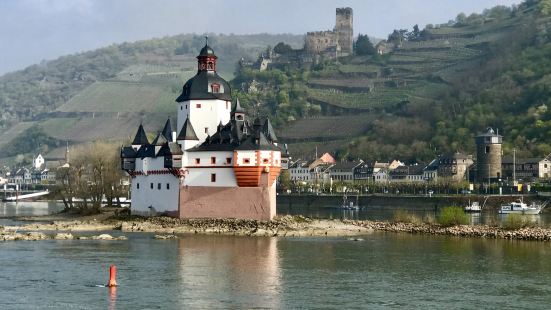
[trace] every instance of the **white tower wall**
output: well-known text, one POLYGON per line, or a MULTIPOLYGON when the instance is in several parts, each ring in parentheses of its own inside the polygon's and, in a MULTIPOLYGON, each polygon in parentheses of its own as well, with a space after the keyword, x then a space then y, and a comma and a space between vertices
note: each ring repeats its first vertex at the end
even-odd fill
POLYGON ((192 125, 199 139, 199 143, 202 143, 208 135, 213 135, 217 130, 217 126, 221 123, 225 125, 230 121, 231 105, 231 101, 216 99, 211 99, 207 100, 190 100, 179 103, 178 112, 178 118, 177 123, 178 133, 180 132, 185 121, 189 117, 192 125))

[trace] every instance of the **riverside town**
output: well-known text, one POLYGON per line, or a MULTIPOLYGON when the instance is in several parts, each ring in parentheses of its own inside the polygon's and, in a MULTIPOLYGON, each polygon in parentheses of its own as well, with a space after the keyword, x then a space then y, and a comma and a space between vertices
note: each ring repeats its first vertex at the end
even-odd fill
POLYGON ((171 309, 422 308, 513 308, 546 309, 551 302, 551 247, 551 38, 551 0, 483 0, 466 3, 430 0, 422 4, 356 1, 307 3, 284 0, 272 4, 214 0, 207 6, 198 1, 149 1, 121 3, 59 0, 33 3, 8 0, 0 11, 0 28, 14 30, 0 35, 2 46, 0 68, 0 239, 0 309, 171 309))

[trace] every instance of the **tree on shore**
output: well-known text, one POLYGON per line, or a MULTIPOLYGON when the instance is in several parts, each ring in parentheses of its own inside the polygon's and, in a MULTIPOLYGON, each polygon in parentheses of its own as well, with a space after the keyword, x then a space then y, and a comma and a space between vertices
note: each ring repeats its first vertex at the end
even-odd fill
POLYGON ((56 174, 57 184, 54 190, 55 195, 64 202, 65 210, 74 210, 82 212, 96 212, 100 207, 104 197, 107 201, 108 206, 112 206, 112 200, 117 198, 124 194, 124 188, 121 182, 125 176, 119 166, 119 155, 117 147, 114 145, 102 142, 96 142, 91 144, 79 147, 69 153, 69 162, 58 169, 56 174))

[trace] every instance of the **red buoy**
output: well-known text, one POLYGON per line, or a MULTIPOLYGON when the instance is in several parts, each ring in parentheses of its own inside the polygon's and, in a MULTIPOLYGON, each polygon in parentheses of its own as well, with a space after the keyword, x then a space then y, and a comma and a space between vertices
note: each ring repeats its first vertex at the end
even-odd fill
POLYGON ((108 284, 105 286, 110 287, 115 287, 117 286, 116 277, 116 266, 112 265, 110 267, 110 275, 108 284))

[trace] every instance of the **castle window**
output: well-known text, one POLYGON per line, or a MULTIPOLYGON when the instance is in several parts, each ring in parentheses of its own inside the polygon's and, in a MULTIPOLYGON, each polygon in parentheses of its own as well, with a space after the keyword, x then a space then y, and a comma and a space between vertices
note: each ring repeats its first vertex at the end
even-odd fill
POLYGON ((168 182, 166 185, 166 189, 169 190, 170 190, 170 185, 168 182))
POLYGON ((485 148, 485 152, 486 154, 490 152, 490 146, 486 146, 485 148))
POLYGON ((212 70, 214 69, 214 65, 213 62, 208 62, 207 65, 207 69, 212 70))
POLYGON ((137 189, 141 188, 140 187, 140 184, 138 182, 137 184, 137 189))
POLYGON ((226 158, 226 162, 227 164, 231 164, 232 159, 230 158, 226 158))
POLYGON ((264 160, 263 158, 263 163, 266 164, 270 163, 269 162, 269 160, 265 158, 264 160))
POLYGON ((213 173, 211 175, 211 182, 216 182, 216 175, 217 174, 213 173))
POLYGON ((161 183, 158 183, 157 187, 159 191, 160 189, 161 191, 161 183))
POLYGON ((196 158, 195 160, 195 164, 198 165, 200 164, 200 158, 196 158))
POLYGON ((196 104, 196 108, 201 108, 201 104, 196 104))
POLYGON ((215 83, 211 84, 211 92, 215 93, 219 93, 220 91, 220 85, 218 84, 213 84, 215 83))
POLYGON ((181 105, 181 110, 183 110, 183 107, 181 105))
POLYGON ((248 158, 244 158, 243 161, 244 164, 250 164, 250 159, 248 158))
POLYGON ((204 132, 208 134, 208 127, 205 127, 204 131, 206 131, 204 132))
POLYGON ((150 183, 150 187, 152 190, 154 186, 153 183, 150 183))
POLYGON ((211 164, 215 164, 216 162, 216 157, 211 157, 211 164))

